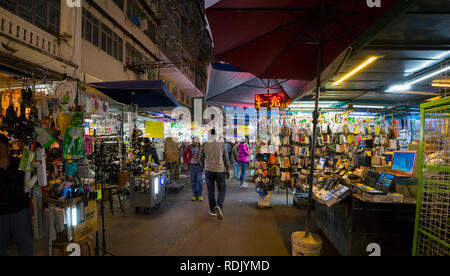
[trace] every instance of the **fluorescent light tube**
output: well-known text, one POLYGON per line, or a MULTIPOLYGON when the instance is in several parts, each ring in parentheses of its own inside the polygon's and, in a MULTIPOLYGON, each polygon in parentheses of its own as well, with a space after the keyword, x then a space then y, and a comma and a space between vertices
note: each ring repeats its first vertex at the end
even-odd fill
POLYGON ((368 106, 364 105, 355 105, 352 107, 357 108, 367 108, 380 109, 384 109, 387 107, 383 106, 378 106, 366 105, 368 106))
POLYGON ((391 87, 386 90, 386 92, 391 92, 406 91, 411 89, 411 86, 409 85, 395 85, 391 87))
POLYGON ((439 80, 435 80, 432 82, 432 86, 435 87, 450 87, 450 78, 449 80, 437 79, 439 80))
POLYGON ((428 61, 424 63, 420 66, 412 69, 406 70, 406 73, 413 73, 418 71, 439 60, 450 54, 450 51, 447 51, 431 59, 434 59, 429 61, 428 61))
POLYGON ((71 208, 72 221, 72 225, 74 228, 77 224, 77 209, 75 208, 71 208))
POLYGON ((370 58, 356 68, 352 71, 343 77, 339 79, 339 80, 332 84, 332 86, 336 86, 348 79, 372 63, 379 58, 377 57, 370 57, 370 58))
POLYGON ((158 178, 154 178, 154 189, 155 195, 159 194, 159 176, 158 178))
POLYGON ((407 85, 412 85, 414 84, 430 78, 439 74, 447 71, 450 70, 450 66, 448 66, 444 68, 433 73, 427 75, 423 77, 408 83, 407 85))
POLYGON ((406 91, 411 89, 411 86, 422 81, 430 78, 437 75, 450 70, 450 66, 448 66, 444 68, 424 76, 420 78, 401 85, 396 85, 389 88, 384 92, 393 92, 406 91))

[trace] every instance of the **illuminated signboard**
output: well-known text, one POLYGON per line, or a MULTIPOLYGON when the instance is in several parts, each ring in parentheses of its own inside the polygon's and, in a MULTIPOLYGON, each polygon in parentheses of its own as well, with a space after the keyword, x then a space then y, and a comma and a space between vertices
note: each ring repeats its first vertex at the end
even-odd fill
POLYGON ((259 94, 255 95, 255 109, 258 109, 257 110, 262 107, 271 108, 285 108, 289 106, 290 102, 290 100, 288 96, 284 93, 279 93, 275 94, 259 94))

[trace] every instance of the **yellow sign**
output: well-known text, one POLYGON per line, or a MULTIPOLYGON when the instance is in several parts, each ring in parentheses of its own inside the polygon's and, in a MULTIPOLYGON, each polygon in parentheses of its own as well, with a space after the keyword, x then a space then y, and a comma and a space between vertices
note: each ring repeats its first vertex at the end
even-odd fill
POLYGON ((247 126, 238 126, 237 132, 238 136, 248 136, 249 134, 249 127, 247 126))
POLYGON ((164 123, 162 122, 146 122, 145 125, 145 137, 148 138, 164 138, 164 123))
POLYGON ((81 211, 84 212, 84 218, 85 220, 74 227, 74 241, 77 242, 81 241, 94 234, 98 229, 97 203, 98 202, 92 200, 88 202, 88 206, 85 206, 84 210, 81 211))

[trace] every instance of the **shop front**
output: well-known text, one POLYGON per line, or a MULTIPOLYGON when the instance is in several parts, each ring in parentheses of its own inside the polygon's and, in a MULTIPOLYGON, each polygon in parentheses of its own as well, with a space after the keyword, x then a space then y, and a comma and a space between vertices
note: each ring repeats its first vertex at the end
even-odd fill
MULTIPOLYGON (((159 206, 165 197, 167 180, 171 178, 163 160, 165 126, 173 124, 169 115, 162 116, 148 111, 134 102, 118 101, 108 95, 107 91, 101 91, 83 83, 69 80, 55 81, 28 79, 4 74, 1 92, 2 112, 1 134, 9 139, 11 158, 18 158, 20 162, 17 173, 24 175, 23 193, 29 200, 32 230, 35 247, 44 250, 40 254, 52 256, 73 254, 94 255, 109 254, 106 248, 104 216, 106 212, 124 211, 126 199, 130 199, 130 205, 139 213, 149 213, 152 208, 159 206), (69 250, 70 243, 76 245, 75 251, 69 250), (117 198, 120 206, 113 206, 117 198), (109 200, 109 208, 105 206, 109 200)), ((168 101, 152 99, 153 110, 166 111, 171 105, 177 106, 177 102, 168 97, 168 101)), ((121 87, 132 87, 132 83, 121 87)), ((163 99, 159 92, 154 92, 163 99)))

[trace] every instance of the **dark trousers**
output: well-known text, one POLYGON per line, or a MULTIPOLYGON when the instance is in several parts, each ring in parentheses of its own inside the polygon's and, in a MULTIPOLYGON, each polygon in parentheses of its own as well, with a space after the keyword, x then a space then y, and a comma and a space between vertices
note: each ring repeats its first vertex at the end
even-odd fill
POLYGON ((0 215, 0 256, 5 256, 9 236, 11 233, 17 245, 18 251, 20 256, 33 256, 33 239, 31 218, 30 209, 27 208, 15 213, 7 215, 0 215))
POLYGON ((203 187, 202 170, 201 166, 198 164, 190 164, 189 166, 189 170, 190 178, 192 186, 193 196, 198 197, 203 196, 203 187))
POLYGON ((219 206, 222 210, 223 208, 223 204, 225 199, 226 189, 226 174, 225 172, 217 173, 219 172, 214 172, 206 171, 205 176, 206 176, 206 180, 208 191, 209 207, 211 212, 214 212, 214 207, 219 206), (216 202, 215 193, 215 187, 217 183, 218 193, 218 197, 216 202))

